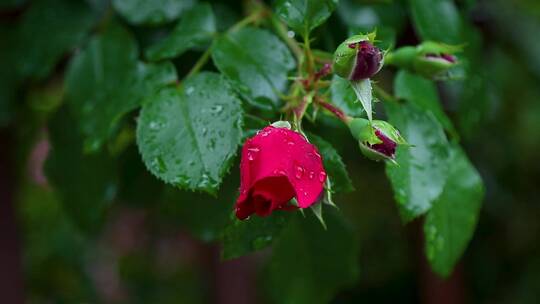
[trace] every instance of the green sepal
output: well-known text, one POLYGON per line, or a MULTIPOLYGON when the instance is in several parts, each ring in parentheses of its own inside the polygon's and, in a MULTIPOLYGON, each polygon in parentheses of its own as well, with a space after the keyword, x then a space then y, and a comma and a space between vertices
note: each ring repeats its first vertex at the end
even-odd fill
POLYGON ((369 120, 362 118, 354 118, 349 123, 349 128, 354 138, 358 140, 360 149, 363 155, 372 160, 380 161, 381 160, 390 160, 394 162, 393 158, 387 156, 378 152, 369 146, 383 142, 376 136, 375 130, 378 130, 390 139, 399 145, 404 145, 408 143, 405 140, 401 135, 398 130, 389 123, 381 120, 374 120, 370 122, 369 120))
POLYGON ((430 78, 438 77, 442 75, 451 68, 457 65, 457 62, 451 62, 442 58, 426 56, 431 55, 439 56, 444 54, 453 55, 462 51, 463 46, 459 45, 452 45, 431 41, 426 41, 414 47, 410 46, 401 47, 393 52, 389 52, 385 57, 385 63, 413 71, 425 77, 430 78))
POLYGON ((355 35, 350 37, 344 41, 339 45, 334 53, 334 57, 333 66, 334 73, 344 78, 348 79, 355 64, 356 56, 358 50, 355 48, 353 49, 349 48, 349 44, 356 43, 364 41, 374 42, 376 34, 375 32, 371 32, 373 33, 355 35))
POLYGON ((362 142, 373 141, 378 139, 375 135, 374 131, 368 119, 360 118, 355 118, 349 121, 349 128, 354 138, 362 142))

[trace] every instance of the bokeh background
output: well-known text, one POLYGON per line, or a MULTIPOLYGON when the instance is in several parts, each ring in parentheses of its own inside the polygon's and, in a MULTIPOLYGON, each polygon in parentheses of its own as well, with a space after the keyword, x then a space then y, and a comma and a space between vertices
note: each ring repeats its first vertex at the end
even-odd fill
MULTIPOLYGON (((120 182, 110 188, 111 199, 107 206, 94 206, 91 198, 80 198, 75 195, 61 201, 58 194, 50 185, 43 168, 55 129, 69 133, 70 125, 54 122, 50 117, 60 108, 63 72, 69 59, 69 53, 53 65, 51 71, 40 71, 32 66, 40 55, 40 46, 62 32, 36 32, 26 50, 17 50, 17 64, 28 63, 28 70, 37 70, 36 74, 21 80, 2 65, 0 84, 0 303, 78 303, 280 303, 279 292, 268 287, 268 261, 271 248, 233 260, 222 261, 220 257, 219 231, 228 221, 238 186, 238 173, 234 165, 217 197, 171 189, 155 179, 146 171, 134 146, 127 148, 118 159, 120 182), (101 207, 107 211, 103 221, 92 214, 101 207), (84 217, 85 227, 81 228, 73 214, 84 217)), ((341 290, 331 303, 538 303, 540 297, 540 106, 540 2, 533 0, 456 0, 456 4, 465 24, 462 35, 467 55, 467 78, 439 83, 438 88, 446 111, 460 131, 462 144, 484 180, 486 193, 476 232, 461 261, 448 279, 441 279, 431 272, 423 256, 421 219, 405 226, 401 223, 382 164, 363 159, 347 131, 331 118, 308 127, 330 141, 341 154, 356 188, 354 192, 336 195, 334 199, 354 230, 359 248, 357 282, 341 290)), ((369 1, 341 0, 330 20, 315 31, 315 47, 331 51, 350 33, 377 29, 397 46, 415 44, 419 41, 410 20, 406 1, 391 0, 369 1)), ((0 5, 0 55, 11 52, 22 20, 35 1, 1 0, 0 5)), ((223 29, 241 18, 244 7, 241 1, 210 1, 223 29)), ((143 48, 172 27, 131 27, 143 48)), ((190 51, 174 61, 180 75, 188 71, 201 52, 190 51)), ((99 14, 112 14, 107 1, 87 0, 88 8, 99 14)), ((375 78, 391 92, 394 70, 387 69, 375 78)), ((61 24, 63 15, 52 12, 50 17, 61 24)), ((85 183, 91 188, 95 181, 90 177, 85 183)))

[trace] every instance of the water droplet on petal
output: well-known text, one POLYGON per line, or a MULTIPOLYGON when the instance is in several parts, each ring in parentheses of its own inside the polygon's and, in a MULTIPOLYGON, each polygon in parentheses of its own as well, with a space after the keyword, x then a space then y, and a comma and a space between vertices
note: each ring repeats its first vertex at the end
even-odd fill
POLYGON ((327 174, 323 171, 322 170, 319 174, 319 180, 320 182, 324 182, 326 178, 327 174))
POLYGON ((296 166, 295 171, 295 176, 297 179, 301 179, 304 173, 304 168, 300 166, 296 166))
POLYGON ((309 179, 313 180, 315 173, 316 172, 312 171, 309 173, 309 179))

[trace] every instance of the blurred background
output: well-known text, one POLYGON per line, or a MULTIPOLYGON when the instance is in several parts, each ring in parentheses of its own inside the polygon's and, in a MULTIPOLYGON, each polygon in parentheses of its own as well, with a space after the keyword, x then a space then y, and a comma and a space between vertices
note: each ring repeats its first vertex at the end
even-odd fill
MULTIPOLYGON (((46 45, 64 35, 66 16, 74 16, 71 11, 47 10, 48 1, 2 0, 0 6, 0 291, 0 303, 209 303, 280 303, 280 291, 270 287, 268 272, 271 249, 265 249, 237 259, 221 261, 219 235, 229 220, 239 181, 236 163, 216 197, 169 188, 147 172, 134 145, 125 148, 116 160, 117 170, 114 178, 99 170, 112 162, 98 154, 87 160, 67 151, 61 157, 77 162, 91 162, 94 171, 78 176, 71 176, 72 166, 53 171, 62 180, 74 183, 61 191, 52 187, 44 166, 53 142, 69 144, 70 125, 52 115, 62 109, 62 84, 65 68, 75 48, 47 63, 46 45), (31 20, 52 21, 51 29, 32 24, 31 20), (81 196, 80 187, 97 190, 94 195, 81 196), (47 16, 39 16, 39 10, 31 7, 41 5, 47 16)), ((361 157, 347 130, 331 119, 325 119, 317 126, 308 126, 333 144, 342 156, 356 190, 333 198, 353 229, 359 252, 357 257, 358 281, 339 290, 330 303, 538 303, 540 297, 540 60, 540 2, 536 0, 456 0, 455 4, 463 21, 462 38, 466 51, 466 78, 437 84, 445 109, 459 130, 462 144, 484 180, 486 193, 476 232, 461 261, 448 279, 441 279, 431 272, 425 261, 420 219, 405 226, 401 222, 383 166, 361 157)), ((391 0, 369 1, 341 0, 330 20, 315 31, 315 47, 332 52, 349 33, 376 29, 396 46, 417 44, 419 40, 411 23, 406 1, 391 0)), ((243 7, 241 1, 210 1, 222 30, 241 18, 243 7)), ((168 32, 173 26, 129 26, 142 49, 168 32)), ((80 1, 98 19, 94 26, 99 27, 99 16, 114 14, 105 0, 80 1)), ((188 71, 201 52, 190 51, 174 61, 180 75, 188 71)), ((385 69, 376 79, 391 92, 394 69, 385 69)), ((135 111, 127 122, 134 126, 135 111)))

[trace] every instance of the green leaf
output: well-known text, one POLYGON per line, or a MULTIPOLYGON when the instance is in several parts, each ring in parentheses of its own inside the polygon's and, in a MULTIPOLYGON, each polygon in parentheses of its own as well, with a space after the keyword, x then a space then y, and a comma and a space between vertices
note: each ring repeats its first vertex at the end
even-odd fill
POLYGON ((478 173, 460 147, 456 144, 451 147, 448 178, 441 195, 433 204, 432 208, 427 215, 424 224, 424 230, 426 242, 426 255, 433 270, 443 276, 448 276, 464 251, 474 232, 476 225, 484 193, 483 183, 478 173))
POLYGON ((211 8, 209 4, 204 3, 196 6, 185 13, 183 17, 171 33, 165 39, 150 47, 146 51, 146 57, 153 61, 177 57, 184 53, 187 49, 202 47, 211 41, 216 32, 216 28, 215 19, 211 8))
POLYGON ((212 58, 217 68, 230 79, 233 85, 251 104, 270 110, 279 107, 279 94, 287 88, 287 73, 295 67, 295 62, 287 46, 271 33, 265 30, 247 27, 236 31, 226 34, 215 41, 212 52, 212 58))
POLYGON ((322 157, 323 163, 327 173, 332 183, 332 190, 336 192, 349 192, 355 190, 349 177, 345 166, 342 161, 341 157, 331 144, 316 135, 308 134, 309 139, 318 149, 322 157))
POLYGON ((205 242, 209 242, 214 241, 221 237, 222 231, 227 224, 231 213, 238 190, 238 176, 236 175, 233 180, 230 176, 225 179, 225 183, 233 184, 235 185, 223 185, 216 197, 211 196, 205 193, 201 193, 189 191, 182 191, 168 186, 165 191, 165 198, 158 205, 160 223, 165 223, 169 222, 188 230, 192 235, 205 242))
POLYGON ((400 145, 397 149, 396 156, 397 165, 387 162, 386 171, 394 190, 394 195, 399 207, 401 215, 404 221, 409 221, 423 214, 429 210, 434 202, 441 194, 448 175, 448 142, 441 126, 432 113, 421 110, 413 104, 407 103, 398 105, 386 103, 386 108, 390 123, 396 127, 411 146, 400 145))
MULTIPOLYGON (((168 186, 164 187, 164 194, 156 206, 158 219, 161 224, 169 224, 174 227, 167 227, 168 230, 176 230, 180 227, 189 231, 192 235, 205 242, 209 242, 219 240, 222 236, 224 229, 230 221, 230 216, 233 209, 235 201, 238 195, 239 181, 239 170, 232 170, 232 172, 225 177, 216 196, 212 196, 205 193, 183 190, 168 186)), ((145 168, 145 172, 153 180, 161 185, 164 184, 154 178, 145 168)), ((147 187, 142 187, 141 192, 148 192, 147 187)), ((137 160, 143 166, 139 155, 137 155, 137 160)), ((233 166, 237 167, 239 164, 235 161, 233 166)), ((150 195, 154 195, 155 202, 155 192, 150 195)))
POLYGON ((334 10, 336 8, 337 0, 279 0, 275 9, 277 14, 284 19, 288 26, 298 33, 305 36, 312 30, 323 23, 331 14, 334 10))
POLYGON ((394 82, 394 89, 396 97, 404 99, 416 105, 421 109, 429 111, 433 114, 445 129, 454 134, 458 134, 452 123, 443 110, 438 95, 437 89, 434 82, 420 76, 401 69, 397 75, 394 82))
POLYGON ((371 82, 370 79, 364 79, 359 81, 351 81, 350 83, 356 95, 358 100, 362 106, 367 116, 370 121, 372 120, 372 102, 373 98, 371 82))
POLYGON ((85 150, 90 151, 98 150, 106 139, 111 136, 117 128, 118 122, 122 116, 142 104, 145 98, 164 86, 173 83, 176 79, 176 73, 173 65, 167 62, 160 64, 147 64, 137 61, 138 52, 135 40, 125 29, 113 24, 104 32, 94 37, 85 49, 72 59, 67 73, 66 86, 67 100, 80 122, 85 141, 85 150))
POLYGON ((291 214, 285 211, 275 212, 271 215, 267 217, 252 216, 248 219, 242 221, 233 216, 229 224, 224 229, 222 240, 223 244, 222 251, 222 257, 225 259, 231 259, 239 257, 264 248, 272 244, 274 240, 278 237, 284 227, 290 218, 291 214))
POLYGON ((167 183, 192 190, 202 190, 211 193, 215 193, 236 152, 241 136, 241 131, 243 112, 239 100, 223 77, 215 73, 208 72, 199 74, 185 81, 180 89, 171 87, 162 90, 151 98, 150 102, 144 105, 138 121, 137 132, 137 143, 144 162, 149 170, 156 176, 167 183))
POLYGON ((453 0, 409 0, 410 12, 411 10, 413 25, 418 35, 424 40, 430 40, 448 43, 451 44, 459 44, 461 39, 461 21, 459 13, 453 0))
POLYGON ((83 1, 61 0, 38 0, 33 2, 23 16, 20 25, 16 30, 17 34, 16 48, 18 53, 16 58, 19 77, 24 78, 42 79, 49 75, 52 70, 65 53, 75 48, 87 35, 95 21, 96 17, 88 5, 83 1))
POLYGON ((358 30, 347 36, 351 36, 360 32, 367 33, 377 30, 377 40, 381 40, 380 35, 381 28, 391 29, 400 33, 406 25, 407 21, 407 13, 406 8, 402 2, 405 1, 368 1, 346 0, 340 0, 337 9, 337 14, 341 17, 341 21, 349 27, 358 30))
POLYGON ((163 24, 177 19, 183 12, 191 7, 195 4, 196 0, 154 0, 150 1, 144 0, 113 0, 112 2, 113 6, 118 13, 126 19, 129 23, 137 25, 139 24, 154 25, 163 24))
POLYGON ((359 104, 355 93, 351 86, 350 82, 347 79, 334 75, 330 88, 332 96, 331 102, 337 106, 345 112, 349 116, 355 117, 359 117, 363 115, 364 111, 361 105, 359 104))
POLYGON ((324 211, 327 230, 322 226, 315 215, 310 214, 304 218, 297 212, 286 228, 282 232, 275 244, 269 270, 269 276, 271 289, 274 293, 275 303, 294 303, 298 304, 307 303, 311 304, 322 303, 329 303, 335 294, 342 289, 353 284, 357 280, 359 267, 358 262, 359 247, 352 230, 334 208, 326 207, 324 211))
POLYGON ((62 107, 55 115, 50 122, 49 127, 50 142, 52 147, 45 165, 47 175, 51 183, 58 194, 66 211, 74 222, 84 232, 93 234, 98 232, 102 226, 106 212, 115 196, 117 185, 116 181, 115 162, 104 153, 98 153, 89 155, 83 154, 83 145, 81 135, 76 127, 77 122, 66 107, 62 107))

